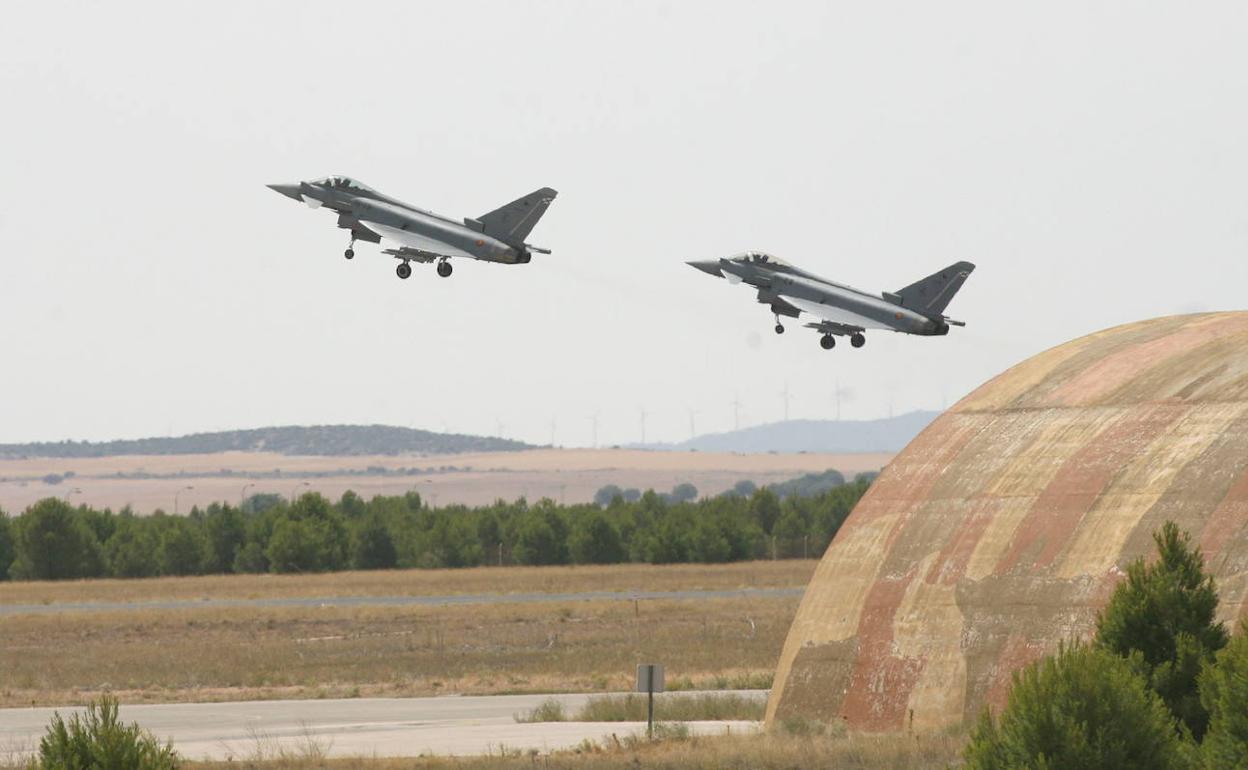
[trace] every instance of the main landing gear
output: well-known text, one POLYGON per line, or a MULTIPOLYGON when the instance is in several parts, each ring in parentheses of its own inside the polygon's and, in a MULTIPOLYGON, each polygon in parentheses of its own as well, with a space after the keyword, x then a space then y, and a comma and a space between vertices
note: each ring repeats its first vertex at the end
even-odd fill
POLYGON ((412 269, 408 261, 402 261, 396 268, 396 274, 401 279, 406 279, 410 277, 412 273, 412 269))
POLYGON ((438 262, 436 270, 438 275, 443 278, 449 277, 453 273, 453 268, 450 262, 444 258, 438 262))
MULTIPOLYGON (((820 346, 825 350, 832 350, 836 345, 836 340, 833 334, 829 333, 825 333, 819 340, 820 346)), ((860 348, 864 346, 866 341, 865 336, 861 333, 856 332, 850 335, 849 341, 852 347, 856 348, 860 348)))

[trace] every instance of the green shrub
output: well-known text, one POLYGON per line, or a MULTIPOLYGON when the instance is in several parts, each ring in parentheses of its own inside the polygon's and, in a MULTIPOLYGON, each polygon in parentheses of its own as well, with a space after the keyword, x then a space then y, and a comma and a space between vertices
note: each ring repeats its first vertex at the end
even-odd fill
POLYGON ((174 770, 180 766, 180 759, 169 744, 160 744, 152 735, 135 724, 123 725, 118 721, 118 704, 115 698, 104 696, 99 701, 90 703, 84 716, 72 715, 68 723, 57 713, 40 745, 38 754, 29 766, 46 770, 174 770))
POLYGON ((519 723, 558 722, 567 721, 566 711, 562 703, 554 698, 548 698, 526 714, 514 716, 515 721, 519 723))
POLYGON ((1186 749, 1175 728, 1175 721, 1162 701, 1128 661, 1096 646, 1075 645, 1061 648, 1057 655, 1038 661, 1015 674, 1008 703, 997 720, 985 711, 964 753, 966 770, 1002 770, 1008 768, 1041 768, 1069 770, 1100 770, 1104 768, 1132 768, 1136 770, 1167 770, 1186 766, 1186 749))

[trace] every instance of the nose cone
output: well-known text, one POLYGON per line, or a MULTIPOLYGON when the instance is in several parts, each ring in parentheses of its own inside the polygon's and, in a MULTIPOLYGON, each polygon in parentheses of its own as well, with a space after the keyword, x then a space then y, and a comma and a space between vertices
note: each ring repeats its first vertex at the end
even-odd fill
POLYGON ((266 185, 268 188, 297 201, 302 201, 300 190, 300 184, 272 184, 266 185))
POLYGON ((699 270, 711 275, 718 277, 724 277, 718 260, 712 260, 710 261, 689 261, 687 264, 699 270))

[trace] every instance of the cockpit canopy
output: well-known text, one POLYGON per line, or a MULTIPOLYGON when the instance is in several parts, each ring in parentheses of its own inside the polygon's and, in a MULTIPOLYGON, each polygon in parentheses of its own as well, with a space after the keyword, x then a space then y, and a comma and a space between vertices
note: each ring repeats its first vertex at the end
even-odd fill
POLYGON ((372 188, 348 177, 342 176, 331 176, 315 180, 312 184, 339 189, 344 188, 359 191, 373 192, 372 188))
POLYGON ((787 267, 790 266, 787 262, 767 253, 759 251, 747 251, 729 258, 731 261, 764 265, 783 266, 787 267))

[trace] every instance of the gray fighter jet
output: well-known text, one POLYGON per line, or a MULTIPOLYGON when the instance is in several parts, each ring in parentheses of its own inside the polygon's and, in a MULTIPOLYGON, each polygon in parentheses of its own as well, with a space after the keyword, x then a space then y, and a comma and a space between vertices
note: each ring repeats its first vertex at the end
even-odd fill
POLYGON ((268 187, 292 199, 304 202, 313 209, 323 207, 338 213, 337 227, 350 230, 351 240, 343 255, 348 259, 354 258, 354 244, 358 240, 379 244, 383 239, 394 245, 382 252, 400 260, 395 273, 403 280, 412 274, 411 261, 427 263, 436 261, 438 276, 448 277, 452 274, 451 257, 469 258, 507 264, 529 263, 533 253, 550 254, 549 250, 526 244, 525 240, 558 193, 553 189, 543 188, 479 217, 455 220, 410 205, 380 193, 348 177, 333 176, 294 184, 273 184, 268 187))
POLYGON ((942 314, 975 266, 967 261, 958 262, 930 276, 897 291, 873 295, 818 277, 764 252, 747 252, 732 257, 709 261, 692 261, 688 264, 706 273, 727 279, 731 283, 745 283, 756 288, 758 301, 769 306, 775 317, 777 335, 785 332, 780 316, 796 318, 804 311, 819 320, 805 325, 821 333, 820 344, 825 349, 835 348, 836 336, 849 336, 851 345, 856 348, 864 346, 866 329, 878 329, 928 336, 948 334, 950 326, 966 325, 942 314))

